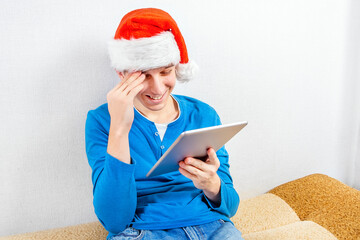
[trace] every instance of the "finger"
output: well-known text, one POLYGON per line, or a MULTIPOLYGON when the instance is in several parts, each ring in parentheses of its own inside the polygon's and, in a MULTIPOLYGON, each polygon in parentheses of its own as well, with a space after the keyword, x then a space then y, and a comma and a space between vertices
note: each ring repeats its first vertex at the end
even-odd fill
POLYGON ((183 161, 182 160, 179 164, 180 168, 184 169, 185 170, 191 174, 197 177, 202 177, 204 174, 205 173, 201 170, 191 165, 187 164, 183 161))
POLYGON ((145 75, 143 74, 141 75, 129 84, 126 88, 126 89, 123 90, 126 95, 129 95, 131 91, 133 91, 134 88, 141 84, 142 84, 145 79, 145 75))
POLYGON ((120 87, 116 88, 122 91, 124 91, 127 87, 129 85, 141 75, 143 73, 140 71, 136 71, 138 72, 128 73, 126 74, 124 79, 121 81, 120 82, 118 86, 120 87))
POLYGON ((128 74, 123 72, 116 71, 116 72, 118 75, 120 79, 120 80, 116 85, 114 88, 115 89, 119 88, 124 82, 125 80, 125 76, 129 75, 128 74))
POLYGON ((130 98, 134 99, 138 93, 142 90, 144 86, 143 84, 140 84, 138 85, 133 88, 132 89, 128 94, 128 97, 132 97, 130 98))
POLYGON ((195 158, 189 157, 187 157, 184 161, 186 164, 191 165, 196 168, 200 169, 200 170, 204 171, 208 168, 208 164, 201 160, 195 158))
POLYGON ((212 165, 219 166, 220 166, 220 162, 218 158, 214 149, 213 148, 209 148, 207 151, 207 153, 209 157, 207 162, 212 165))
POLYGON ((117 72, 121 80, 108 92, 113 92, 119 89, 124 83, 125 82, 129 79, 127 78, 125 78, 123 74, 118 72, 117 72))
POLYGON ((179 170, 180 173, 184 176, 188 178, 193 181, 196 179, 196 176, 192 174, 186 170, 180 167, 179 170))
POLYGON ((141 75, 141 72, 138 71, 138 72, 127 73, 123 79, 120 83, 119 88, 119 90, 124 91, 124 89, 126 89, 128 85, 132 84, 130 83, 137 79, 137 77, 141 75))

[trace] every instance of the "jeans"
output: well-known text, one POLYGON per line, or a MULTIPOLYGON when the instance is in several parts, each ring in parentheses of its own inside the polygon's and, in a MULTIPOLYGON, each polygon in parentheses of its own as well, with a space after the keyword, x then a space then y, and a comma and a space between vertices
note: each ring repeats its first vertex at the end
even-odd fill
POLYGON ((205 224, 194 226, 185 227, 163 230, 140 230, 129 227, 122 232, 117 235, 109 239, 112 240, 161 240, 187 239, 194 240, 226 240, 224 239, 233 240, 244 240, 241 236, 241 232, 235 228, 235 226, 230 222, 226 222, 222 220, 217 220, 212 222, 205 224))

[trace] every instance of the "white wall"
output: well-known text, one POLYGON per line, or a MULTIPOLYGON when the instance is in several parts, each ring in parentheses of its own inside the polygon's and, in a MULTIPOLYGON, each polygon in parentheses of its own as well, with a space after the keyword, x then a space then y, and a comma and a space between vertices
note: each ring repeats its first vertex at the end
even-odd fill
POLYGON ((322 173, 354 185, 352 167, 356 162, 354 157, 349 161, 348 143, 352 144, 352 152, 356 151, 358 142, 352 133, 359 128, 359 122, 350 120, 360 99, 353 97, 360 92, 352 86, 359 76, 350 70, 359 68, 359 54, 349 55, 357 46, 354 35, 349 34, 357 25, 352 24, 352 17, 358 17, 349 11, 352 1, 332 0, 299 1, 274 0, 268 1, 197 1, 104 1, 86 0, 72 1, 10 0, 0 2, 0 133, 0 236, 96 221, 92 205, 91 171, 87 163, 84 147, 84 125, 87 111, 98 106, 106 101, 106 94, 119 80, 109 65, 106 43, 113 35, 122 16, 132 9, 143 7, 159 7, 169 12, 177 21, 187 43, 190 57, 197 62, 201 70, 197 80, 184 85, 178 85, 175 92, 195 97, 207 102, 216 108, 224 123, 247 120, 250 124, 227 145, 231 158, 231 172, 240 195, 243 199, 261 194, 282 183, 313 173, 322 173), (344 126, 343 120, 353 123, 344 126), (351 69, 345 67, 350 63, 354 65, 351 69))
POLYGON ((347 169, 347 183, 360 190, 360 110, 360 33, 360 1, 356 0, 352 0, 349 4, 349 23, 347 26, 346 55, 344 70, 344 75, 342 93, 341 126, 340 134, 339 135, 340 145, 339 160, 343 160, 347 169))

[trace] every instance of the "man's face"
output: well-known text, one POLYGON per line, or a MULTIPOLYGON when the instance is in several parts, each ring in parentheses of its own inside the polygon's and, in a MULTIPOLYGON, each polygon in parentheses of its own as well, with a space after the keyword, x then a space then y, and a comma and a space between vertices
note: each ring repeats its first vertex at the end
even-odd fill
POLYGON ((144 87, 137 95, 135 101, 135 105, 140 104, 140 108, 145 111, 157 111, 162 110, 171 100, 172 102, 170 95, 173 90, 175 86, 176 82, 175 66, 170 66, 166 67, 162 67, 150 70, 143 72, 146 78, 143 83, 144 87))

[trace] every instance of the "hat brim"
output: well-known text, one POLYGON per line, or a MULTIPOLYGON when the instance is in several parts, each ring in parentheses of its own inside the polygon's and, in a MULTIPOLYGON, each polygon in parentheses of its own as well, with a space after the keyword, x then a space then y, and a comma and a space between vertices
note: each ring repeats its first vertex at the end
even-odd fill
POLYGON ((180 52, 173 35, 171 32, 163 32, 159 34, 151 37, 135 39, 113 39, 108 42, 108 48, 112 67, 114 67, 118 72, 129 71, 144 71, 165 66, 172 64, 177 65, 180 60, 180 52))

